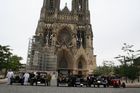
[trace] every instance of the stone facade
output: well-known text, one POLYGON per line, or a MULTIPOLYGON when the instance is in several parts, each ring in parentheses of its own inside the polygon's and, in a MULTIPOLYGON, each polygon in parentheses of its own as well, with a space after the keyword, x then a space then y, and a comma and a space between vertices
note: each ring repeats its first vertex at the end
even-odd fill
POLYGON ((96 67, 96 55, 94 54, 93 41, 93 36, 92 27, 90 23, 90 13, 88 4, 88 0, 72 0, 72 8, 71 12, 67 7, 67 4, 64 8, 64 9, 60 10, 60 0, 44 0, 42 9, 41 10, 40 18, 37 27, 36 32, 31 41, 29 45, 28 57, 27 61, 28 65, 28 69, 32 70, 49 71, 61 71, 61 70, 70 72, 76 74, 88 74, 93 72, 93 71, 96 67))

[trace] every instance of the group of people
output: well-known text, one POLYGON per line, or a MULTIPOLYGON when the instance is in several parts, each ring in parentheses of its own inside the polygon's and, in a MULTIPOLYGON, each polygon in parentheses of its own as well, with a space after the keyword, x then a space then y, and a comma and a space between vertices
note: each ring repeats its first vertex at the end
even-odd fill
MULTIPOLYGON (((10 69, 7 73, 6 78, 7 76, 7 83, 8 85, 12 85, 12 83, 13 83, 16 76, 15 74, 14 76, 14 72, 10 69)), ((26 72, 21 74, 20 73, 19 78, 20 80, 24 80, 22 81, 25 86, 26 84, 27 86, 28 82, 30 76, 29 73, 26 72)))
POLYGON ((14 74, 12 70, 10 69, 7 74, 6 76, 7 78, 7 84, 11 85, 12 83, 12 79, 14 78, 14 74))
POLYGON ((37 83, 39 80, 42 81, 42 79, 45 84, 47 83, 47 85, 50 85, 51 75, 52 74, 43 73, 43 74, 39 72, 38 73, 32 72, 22 72, 18 74, 15 74, 14 76, 14 72, 11 70, 10 69, 7 73, 7 77, 6 75, 7 79, 7 83, 8 85, 12 85, 12 83, 21 83, 21 85, 25 85, 32 84, 36 83, 37 86, 37 83))

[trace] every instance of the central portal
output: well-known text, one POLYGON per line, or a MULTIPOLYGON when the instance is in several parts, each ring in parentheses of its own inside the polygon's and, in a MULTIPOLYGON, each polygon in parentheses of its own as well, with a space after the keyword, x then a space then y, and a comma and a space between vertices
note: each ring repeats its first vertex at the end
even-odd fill
POLYGON ((58 62, 57 66, 58 72, 59 74, 68 75, 69 75, 72 69, 71 68, 72 63, 72 59, 68 51, 64 49, 62 50, 58 53, 58 62))

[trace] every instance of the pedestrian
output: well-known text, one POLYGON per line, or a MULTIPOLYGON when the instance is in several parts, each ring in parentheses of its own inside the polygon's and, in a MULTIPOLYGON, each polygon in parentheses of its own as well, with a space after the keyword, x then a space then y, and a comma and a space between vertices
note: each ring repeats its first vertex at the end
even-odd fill
POLYGON ((24 85, 24 73, 22 73, 24 72, 20 73, 20 81, 21 85, 24 85))
POLYGON ((49 83, 51 83, 51 79, 52 77, 50 73, 47 75, 48 82, 48 86, 52 85, 49 83))
POLYGON ((28 72, 27 71, 24 75, 24 85, 28 85, 29 76, 30 76, 28 72))
POLYGON ((125 82, 123 82, 122 85, 123 88, 127 87, 126 86, 125 82))
POLYGON ((13 81, 14 75, 13 71, 10 69, 7 74, 6 76, 8 79, 7 80, 7 84, 12 85, 13 81))

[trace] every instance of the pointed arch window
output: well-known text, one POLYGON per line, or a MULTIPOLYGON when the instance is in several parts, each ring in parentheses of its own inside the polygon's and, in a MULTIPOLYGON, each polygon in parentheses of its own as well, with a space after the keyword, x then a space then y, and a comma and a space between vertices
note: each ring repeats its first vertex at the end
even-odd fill
POLYGON ((79 10, 82 10, 82 0, 79 0, 79 6, 78 4, 79 10))

